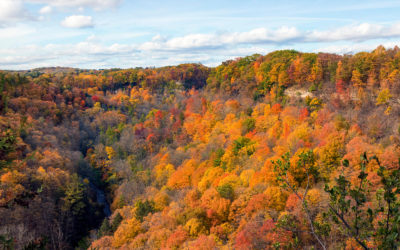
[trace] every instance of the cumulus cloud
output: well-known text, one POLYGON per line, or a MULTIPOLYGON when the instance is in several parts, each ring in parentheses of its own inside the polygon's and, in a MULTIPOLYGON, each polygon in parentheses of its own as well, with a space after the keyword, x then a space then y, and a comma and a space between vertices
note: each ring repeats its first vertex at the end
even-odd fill
POLYGON ((29 13, 24 7, 23 2, 20 0, 1 0, 0 3, 0 26, 5 26, 3 25, 14 23, 18 21, 28 20, 32 18, 29 13))
MULTIPOLYGON (((89 68, 98 68, 115 67, 116 63, 115 61, 119 61, 127 65, 136 65, 127 62, 133 59, 132 55, 136 52, 132 45, 115 44, 108 46, 103 45, 97 42, 91 42, 91 38, 76 44, 48 44, 44 46, 29 45, 13 49, 0 49, 0 67, 4 69, 29 69, 39 67, 44 67, 58 65, 63 66, 89 68)), ((144 61, 142 57, 140 60, 144 61)))
POLYGON ((351 25, 338 28, 333 30, 323 31, 314 31, 310 32, 306 35, 304 40, 314 42, 325 42, 346 40, 361 41, 380 38, 385 38, 400 37, 400 23, 395 23, 391 25, 387 26, 376 24, 363 23, 358 25, 351 25))
POLYGON ((86 7, 91 8, 95 10, 104 10, 110 8, 114 8, 118 6, 122 1, 123 0, 25 0, 28 2, 33 3, 46 4, 54 7, 67 8, 79 8, 86 7))
POLYGON ((61 9, 69 8, 75 9, 82 12, 85 8, 89 8, 97 11, 102 10, 106 10, 111 8, 115 8, 121 4, 123 0, 0 0, 0 27, 11 25, 20 22, 30 20, 44 20, 44 16, 36 16, 29 12, 26 7, 28 3, 33 4, 46 4, 39 10, 39 14, 44 15, 49 14, 53 12, 54 8, 63 8, 61 9))
POLYGON ((38 4, 47 4, 39 10, 39 14, 44 15, 49 14, 53 12, 53 8, 75 8, 82 12, 86 8, 90 8, 96 10, 104 10, 117 7, 123 0, 0 0, 0 27, 4 26, 18 22, 29 20, 44 20, 43 16, 38 17, 33 15, 25 8, 27 3, 38 4))
MULTIPOLYGON (((140 45, 121 44, 105 45, 89 36, 85 41, 74 44, 50 44, 43 46, 28 46, 12 49, 0 49, 0 68, 5 69, 28 69, 40 67, 55 66, 62 66, 97 69, 119 67, 124 68, 174 65, 182 63, 195 62, 199 62, 209 66, 215 66, 226 60, 255 53, 265 54, 276 49, 281 49, 287 47, 276 47, 272 46, 266 47, 261 44, 256 46, 242 46, 225 48, 221 47, 212 51, 202 50, 186 50, 178 52, 167 50, 152 51, 139 49, 140 45)), ((375 49, 378 43, 371 43, 369 44, 346 44, 338 46, 331 46, 319 49, 314 52, 325 52, 340 53, 355 52, 375 49)), ((393 42, 391 43, 382 43, 386 47, 392 47, 397 43, 393 42)))
MULTIPOLYGON (((210 66, 214 66, 225 60, 256 53, 265 54, 273 50, 279 49, 294 48, 299 50, 312 51, 317 48, 316 52, 329 52, 342 54, 352 52, 371 50, 381 43, 386 47, 392 47, 400 42, 400 23, 385 25, 363 23, 365 24, 351 25, 328 30, 300 30, 294 27, 283 27, 275 29, 260 28, 242 32, 227 32, 196 34, 188 34, 184 36, 170 37, 159 35, 154 36, 145 42, 134 44, 128 42, 112 44, 113 39, 107 39, 107 43, 101 40, 105 37, 93 35, 82 41, 72 44, 49 44, 45 46, 39 46, 34 49, 30 48, 15 48, 15 50, 0 50, 0 68, 32 68, 46 65, 51 66, 57 65, 90 68, 97 68, 149 66, 156 66, 171 65, 188 62, 200 62, 210 66), (397 36, 399 41, 394 41, 397 36)), ((67 27, 77 28, 94 26, 92 18, 87 16, 69 16, 61 23, 67 27)), ((8 29, 12 33, 18 33, 16 29, 8 29)), ((121 37, 114 34, 116 40, 121 37)), ((32 32, 28 28, 25 32, 32 32)))
POLYGON ((267 44, 293 41, 301 37, 301 33, 294 27, 282 27, 276 30, 270 30, 263 28, 254 29, 247 32, 238 32, 228 33, 228 32, 216 34, 190 34, 185 36, 169 39, 163 38, 158 35, 153 37, 152 41, 144 43, 139 48, 143 50, 174 50, 197 49, 213 49, 222 47, 227 45, 248 44, 267 43, 267 44))
POLYGON ((284 44, 307 43, 347 41, 354 41, 358 42, 375 39, 400 37, 400 23, 396 23, 391 25, 386 26, 375 24, 361 23, 363 24, 346 26, 331 30, 320 31, 316 30, 312 31, 300 31, 294 27, 288 27, 284 26, 274 30, 263 28, 254 29, 246 32, 228 32, 216 34, 189 34, 185 36, 167 39, 158 35, 154 37, 151 41, 143 43, 140 47, 141 50, 168 50, 172 51, 191 50, 201 50, 214 49, 226 46, 249 44, 284 44))
POLYGON ((91 16, 76 15, 72 15, 65 18, 61 23, 62 26, 69 28, 89 28, 94 26, 93 19, 91 16))
POLYGON ((48 5, 43 7, 39 10, 39 13, 44 15, 46 14, 50 14, 52 11, 52 7, 48 5))

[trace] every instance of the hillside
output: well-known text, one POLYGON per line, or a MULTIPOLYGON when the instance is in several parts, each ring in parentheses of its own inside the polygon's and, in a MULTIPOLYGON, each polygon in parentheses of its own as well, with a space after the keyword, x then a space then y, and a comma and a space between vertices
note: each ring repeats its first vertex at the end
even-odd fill
POLYGON ((213 69, 196 63, 168 67, 97 70, 83 70, 57 67, 15 72, 3 71, 0 76, 0 245, 5 249, 115 249, 340 249, 369 248, 394 249, 400 245, 399 159, 400 154, 400 48, 386 49, 381 46, 372 51, 348 55, 320 53, 304 53, 292 50, 276 51, 263 56, 258 54, 225 62, 213 69))

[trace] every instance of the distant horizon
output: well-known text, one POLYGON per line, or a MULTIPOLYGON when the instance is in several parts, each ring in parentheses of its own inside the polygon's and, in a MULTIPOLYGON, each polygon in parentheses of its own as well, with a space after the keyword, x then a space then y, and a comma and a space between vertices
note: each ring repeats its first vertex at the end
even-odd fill
MULTIPOLYGON (((58 65, 54 66, 48 65, 50 66, 43 66, 35 68, 19 69, 10 69, 0 68, 0 71, 8 71, 12 72, 27 71, 33 71, 41 69, 61 68, 79 70, 88 70, 86 71, 95 70, 99 71, 104 70, 122 69, 121 70, 129 69, 142 68, 157 68, 177 66, 184 64, 200 64, 210 68, 216 67, 227 61, 238 59, 245 57, 254 55, 260 53, 253 53, 255 54, 244 55, 239 57, 231 58, 218 62, 214 65, 210 65, 204 64, 200 62, 184 62, 175 64, 155 66, 154 65, 144 66, 130 66, 123 68, 119 67, 101 68, 82 68, 71 66, 64 66, 58 65)), ((281 50, 294 50, 300 53, 316 53, 316 54, 320 53, 335 54, 340 56, 349 55, 353 55, 358 53, 367 52, 371 52, 380 46, 383 46, 386 50, 393 49, 396 47, 399 48, 400 44, 399 45, 395 45, 391 47, 386 47, 382 45, 378 45, 373 49, 354 52, 342 53, 318 52, 309 52, 301 51, 294 49, 287 48, 281 50)), ((265 56, 276 51, 282 51, 278 49, 269 52, 265 54, 260 54, 261 56, 265 56)))

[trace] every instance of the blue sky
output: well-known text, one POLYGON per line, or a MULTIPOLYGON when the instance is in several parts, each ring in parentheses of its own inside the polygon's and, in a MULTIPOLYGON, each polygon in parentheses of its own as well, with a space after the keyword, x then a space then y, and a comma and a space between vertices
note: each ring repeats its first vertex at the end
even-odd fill
POLYGON ((106 68, 117 67, 121 68, 174 65, 189 62, 199 62, 213 67, 226 60, 257 53, 265 54, 274 50, 289 48, 307 52, 355 53, 359 51, 369 51, 381 44, 388 48, 400 44, 400 1, 358 1, 352 0, 328 1, 322 0, 310 1, 300 0, 294 1, 224 0, 204 1, 184 0, 145 1, 141 0, 0 0, 0 69, 27 69, 50 66, 64 66, 84 68, 106 68))

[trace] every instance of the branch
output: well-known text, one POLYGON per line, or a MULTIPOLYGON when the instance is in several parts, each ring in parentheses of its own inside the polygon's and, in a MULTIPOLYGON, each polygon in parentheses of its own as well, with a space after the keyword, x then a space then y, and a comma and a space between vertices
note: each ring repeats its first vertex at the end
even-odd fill
POLYGON ((358 235, 355 235, 352 228, 351 227, 347 222, 344 217, 341 216, 331 205, 330 203, 329 205, 329 209, 330 207, 331 211, 335 213, 335 214, 342 222, 348 230, 349 232, 348 236, 353 237, 357 242, 360 245, 365 249, 368 250, 368 248, 358 237, 358 235))
POLYGON ((324 250, 326 250, 326 247, 322 241, 319 237, 315 232, 315 231, 312 218, 311 217, 310 212, 307 205, 305 198, 306 194, 307 195, 309 184, 309 173, 307 170, 307 184, 306 189, 302 198, 295 189, 290 184, 287 177, 287 174, 285 174, 285 182, 286 184, 299 199, 300 200, 301 200, 303 208, 305 212, 310 225, 311 231, 311 233, 313 236, 318 242, 324 250))

